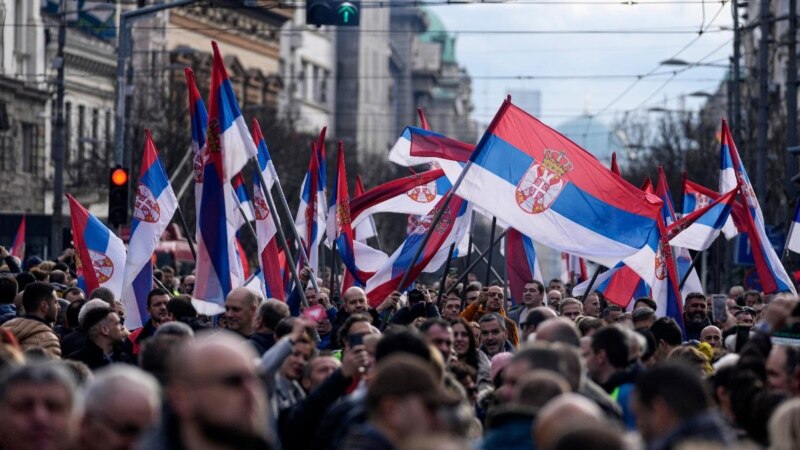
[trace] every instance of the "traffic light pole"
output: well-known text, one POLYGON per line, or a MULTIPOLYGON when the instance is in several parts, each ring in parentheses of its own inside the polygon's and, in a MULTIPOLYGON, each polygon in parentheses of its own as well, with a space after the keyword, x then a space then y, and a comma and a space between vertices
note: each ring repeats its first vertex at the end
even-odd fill
POLYGON ((134 21, 143 17, 160 11, 194 4, 199 0, 178 0, 172 2, 145 7, 121 13, 119 28, 117 72, 117 90, 115 126, 114 133, 115 133, 114 164, 123 165, 131 158, 125 158, 126 153, 124 147, 125 128, 126 114, 125 116, 127 97, 129 96, 126 75, 126 63, 132 52, 132 25, 134 21))

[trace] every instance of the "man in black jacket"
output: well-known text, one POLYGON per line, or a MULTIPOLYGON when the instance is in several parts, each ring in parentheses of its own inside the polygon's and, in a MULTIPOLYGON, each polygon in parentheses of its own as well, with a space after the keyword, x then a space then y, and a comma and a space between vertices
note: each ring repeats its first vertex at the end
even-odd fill
POLYGON ((93 309, 87 313, 84 319, 84 327, 87 331, 88 338, 82 348, 66 357, 85 363, 90 369, 94 370, 107 365, 120 362, 127 363, 131 362, 130 356, 121 351, 120 347, 125 338, 122 324, 118 315, 110 307, 102 306, 93 309))

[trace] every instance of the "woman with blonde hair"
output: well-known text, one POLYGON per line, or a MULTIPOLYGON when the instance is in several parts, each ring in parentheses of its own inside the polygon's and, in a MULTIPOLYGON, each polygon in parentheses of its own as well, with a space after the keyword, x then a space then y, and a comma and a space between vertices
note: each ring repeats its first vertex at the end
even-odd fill
POLYGON ((770 450, 793 450, 800 449, 800 399, 796 398, 786 401, 777 408, 770 418, 768 424, 770 450))

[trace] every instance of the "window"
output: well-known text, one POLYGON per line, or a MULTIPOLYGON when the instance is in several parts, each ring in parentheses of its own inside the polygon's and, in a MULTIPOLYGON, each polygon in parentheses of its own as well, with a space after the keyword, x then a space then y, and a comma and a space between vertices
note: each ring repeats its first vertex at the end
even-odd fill
POLYGON ((85 109, 86 109, 84 105, 79 105, 78 108, 77 152, 77 157, 74 162, 82 162, 86 158, 85 151, 85 109))
POLYGON ((39 128, 36 124, 28 123, 22 123, 21 130, 22 171, 36 175, 42 174, 43 170, 43 156, 42 141, 39 128))
POLYGON ((307 91, 306 86, 306 75, 307 65, 305 62, 301 62, 300 74, 298 74, 297 83, 299 89, 298 92, 298 97, 305 100, 307 91))
POLYGON ((114 137, 112 131, 112 114, 110 110, 105 111, 105 124, 104 128, 105 134, 105 160, 107 163, 110 161, 113 150, 113 141, 114 137))
POLYGON ((91 133, 90 154, 91 159, 95 160, 99 159, 99 155, 97 151, 100 142, 99 137, 99 111, 97 108, 93 108, 92 112, 91 133))
POLYGON ((329 71, 322 69, 322 72, 320 84, 320 93, 319 102, 324 105, 327 105, 328 101, 328 85, 329 71))
POLYGON ((65 102, 64 113, 64 124, 65 128, 63 137, 64 141, 64 156, 65 160, 64 163, 65 167, 69 167, 69 164, 76 159, 74 153, 74 149, 72 145, 72 106, 71 102, 65 102))

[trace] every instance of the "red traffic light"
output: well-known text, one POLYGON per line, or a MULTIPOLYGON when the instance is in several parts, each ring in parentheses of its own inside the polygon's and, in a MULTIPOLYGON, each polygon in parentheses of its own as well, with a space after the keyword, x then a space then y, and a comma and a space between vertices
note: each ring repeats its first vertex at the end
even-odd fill
POLYGON ((116 168, 112 170, 110 179, 112 184, 116 186, 122 186, 127 184, 128 180, 128 173, 127 169, 121 168, 116 168))

